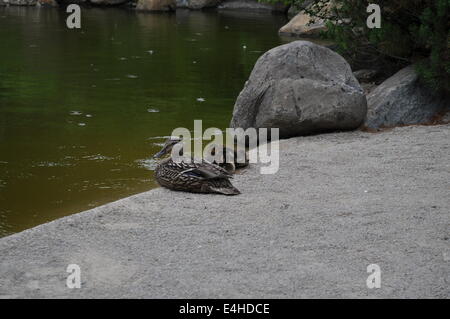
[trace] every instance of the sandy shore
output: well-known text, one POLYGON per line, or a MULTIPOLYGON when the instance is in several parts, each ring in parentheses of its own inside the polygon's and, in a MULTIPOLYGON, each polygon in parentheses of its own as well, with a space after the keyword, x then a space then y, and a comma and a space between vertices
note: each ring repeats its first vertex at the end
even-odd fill
POLYGON ((450 297, 450 125, 399 128, 375 134, 356 132, 329 134, 281 141, 280 171, 275 175, 260 175, 258 167, 254 165, 235 176, 234 184, 244 193, 238 196, 198 195, 156 189, 0 239, 0 297, 150 297, 224 298, 381 297, 450 297), (81 267, 82 289, 66 288, 67 265, 74 263, 81 267), (378 263, 382 272, 380 289, 368 289, 366 266, 378 263))

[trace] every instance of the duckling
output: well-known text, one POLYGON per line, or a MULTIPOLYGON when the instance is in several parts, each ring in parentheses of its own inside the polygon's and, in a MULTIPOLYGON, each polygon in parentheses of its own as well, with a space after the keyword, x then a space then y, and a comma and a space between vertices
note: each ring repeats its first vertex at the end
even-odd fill
POLYGON ((210 144, 207 146, 210 150, 210 156, 207 157, 206 160, 222 167, 231 173, 235 173, 236 169, 239 168, 245 167, 249 165, 249 160, 247 151, 245 154, 245 161, 238 161, 238 152, 222 144, 210 144), (216 154, 220 149, 222 152, 217 160, 216 154))

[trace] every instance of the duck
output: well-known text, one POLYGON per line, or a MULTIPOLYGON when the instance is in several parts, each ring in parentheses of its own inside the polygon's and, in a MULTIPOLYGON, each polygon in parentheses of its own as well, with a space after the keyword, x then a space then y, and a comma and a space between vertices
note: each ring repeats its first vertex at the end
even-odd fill
MULTIPOLYGON (((177 137, 169 137, 164 144, 162 148, 153 158, 163 158, 156 167, 155 172, 156 181, 163 187, 176 191, 181 191, 195 193, 206 193, 228 195, 237 195, 242 193, 231 184, 232 174, 224 168, 203 159, 196 159, 192 156, 181 155, 175 162, 171 156, 164 158, 165 155, 171 154, 173 147, 182 141, 177 137)), ((180 148, 180 155, 182 151, 180 148)))

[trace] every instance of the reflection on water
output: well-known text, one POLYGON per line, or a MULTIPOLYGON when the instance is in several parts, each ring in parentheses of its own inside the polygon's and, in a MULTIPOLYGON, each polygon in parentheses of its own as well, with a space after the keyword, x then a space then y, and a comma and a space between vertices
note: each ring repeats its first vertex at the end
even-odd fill
POLYGON ((66 15, 63 10, 48 8, 0 7, 1 66, 0 71, 0 236, 25 229, 50 220, 156 187, 152 172, 156 164, 151 158, 167 135, 176 127, 193 128, 193 119, 202 119, 204 127, 225 128, 229 122, 234 101, 248 76, 257 58, 265 51, 283 42, 277 35, 278 28, 286 22, 284 16, 225 12, 178 12, 174 14, 147 14, 118 9, 82 9, 82 30, 68 30, 65 26, 66 15))

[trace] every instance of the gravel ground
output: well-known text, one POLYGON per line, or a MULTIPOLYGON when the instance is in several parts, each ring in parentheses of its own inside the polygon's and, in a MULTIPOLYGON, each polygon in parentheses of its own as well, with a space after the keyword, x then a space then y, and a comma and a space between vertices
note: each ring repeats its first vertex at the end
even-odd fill
POLYGON ((172 192, 165 189, 156 189, 88 211, 60 219, 8 237, 0 239, 0 298, 56 297, 107 298, 131 297, 166 298, 303 298, 307 297, 328 298, 412 298, 433 297, 450 298, 450 232, 450 125, 405 127, 374 134, 357 131, 281 140, 280 171, 274 175, 261 175, 256 164, 242 171, 235 178, 234 183, 244 194, 233 197, 172 192), (67 264, 81 266, 82 289, 66 288, 67 264), (367 289, 367 266, 374 263, 381 267, 381 289, 367 289))

